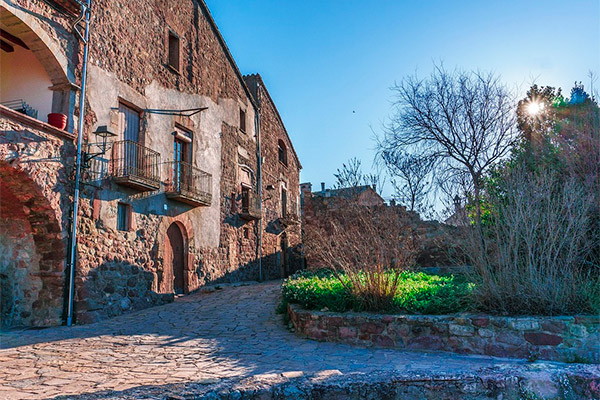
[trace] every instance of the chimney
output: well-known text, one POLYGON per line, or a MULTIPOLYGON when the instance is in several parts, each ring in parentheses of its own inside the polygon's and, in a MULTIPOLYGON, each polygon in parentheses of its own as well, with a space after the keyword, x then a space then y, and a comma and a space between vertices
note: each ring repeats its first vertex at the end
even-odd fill
POLYGON ((325 192, 325 182, 321 182, 321 190, 324 194, 325 192))
POLYGON ((461 208, 461 200, 459 196, 457 195, 456 194, 453 200, 454 200, 455 212, 459 212, 461 208))

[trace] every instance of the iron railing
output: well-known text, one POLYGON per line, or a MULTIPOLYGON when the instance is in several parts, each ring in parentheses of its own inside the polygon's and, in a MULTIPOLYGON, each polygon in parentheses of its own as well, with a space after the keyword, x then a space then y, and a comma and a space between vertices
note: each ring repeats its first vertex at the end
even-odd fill
POLYGON ((131 186, 146 186, 149 188, 158 188, 160 185, 160 155, 159 153, 131 140, 116 141, 112 143, 109 174, 112 177, 119 183, 131 186))
POLYGON ((280 221, 285 225, 292 225, 298 223, 300 219, 296 201, 287 200, 285 207, 282 207, 280 221))
POLYGON ((248 191, 247 195, 242 194, 242 203, 240 215, 241 219, 252 220, 257 220, 261 218, 261 210, 259 198, 257 194, 250 191, 248 191))
POLYGON ((166 174, 169 178, 165 182, 165 190, 167 197, 193 205, 204 205, 209 206, 212 201, 212 175, 186 162, 180 161, 170 161, 165 163, 166 174))
POLYGON ((36 119, 38 118, 38 111, 34 109, 30 106, 22 99, 16 99, 18 100, 13 100, 2 102, 0 104, 6 107, 24 114, 36 119))

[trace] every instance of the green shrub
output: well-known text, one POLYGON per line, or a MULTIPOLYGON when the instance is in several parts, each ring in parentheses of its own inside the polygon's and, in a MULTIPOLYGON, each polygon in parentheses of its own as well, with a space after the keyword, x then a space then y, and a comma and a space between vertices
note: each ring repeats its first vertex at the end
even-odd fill
MULTIPOLYGON (((468 309, 468 299, 474 285, 464 278, 451 275, 447 276, 431 275, 419 272, 400 272, 398 280, 399 284, 391 305, 383 309, 373 310, 379 312, 392 312, 434 314, 442 314, 459 312, 468 309)), ((327 309, 334 312, 355 311, 364 311, 364 302, 344 287, 352 285, 346 275, 335 276, 329 271, 308 272, 304 271, 289 278, 282 284, 282 294, 283 302, 281 307, 286 307, 288 303, 294 303, 308 309, 327 309)), ((391 279, 395 278, 394 272, 388 272, 384 278, 391 279)))

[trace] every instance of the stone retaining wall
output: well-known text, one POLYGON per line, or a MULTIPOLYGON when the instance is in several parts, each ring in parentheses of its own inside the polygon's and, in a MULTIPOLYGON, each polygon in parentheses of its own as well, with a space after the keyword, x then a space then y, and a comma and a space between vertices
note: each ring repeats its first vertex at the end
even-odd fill
POLYGON ((600 316, 519 317, 507 317, 467 314, 453 316, 413 315, 388 315, 361 313, 335 313, 304 310, 297 305, 288 305, 288 313, 297 333, 312 339, 323 341, 341 342, 355 345, 406 349, 446 351, 467 354, 476 354, 506 357, 549 360, 567 362, 600 363, 600 336, 599 332, 600 316))

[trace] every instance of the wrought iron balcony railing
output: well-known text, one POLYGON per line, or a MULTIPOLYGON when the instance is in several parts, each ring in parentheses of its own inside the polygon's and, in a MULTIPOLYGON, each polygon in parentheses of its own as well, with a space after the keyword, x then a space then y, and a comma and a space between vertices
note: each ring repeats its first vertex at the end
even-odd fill
POLYGON ((112 143, 110 162, 108 174, 118 183, 122 185, 132 187, 141 190, 157 190, 160 186, 160 155, 159 153, 131 140, 116 141, 112 143))
POLYGON ((247 220, 257 220, 261 218, 261 209, 259 200, 258 196, 254 193, 248 192, 248 194, 242 194, 242 205, 240 214, 240 218, 247 220))
POLYGON ((38 118, 38 111, 34 109, 30 106, 22 99, 18 99, 14 100, 6 101, 0 104, 6 107, 36 119, 38 118))
POLYGON ((281 223, 285 226, 289 226, 294 225, 300 222, 300 219, 298 213, 297 203, 288 201, 283 207, 280 219, 281 223))
POLYGON ((183 161, 170 161, 165 163, 166 174, 165 176, 169 177, 165 182, 165 193, 168 198, 195 206, 210 206, 212 201, 212 175, 183 161))

